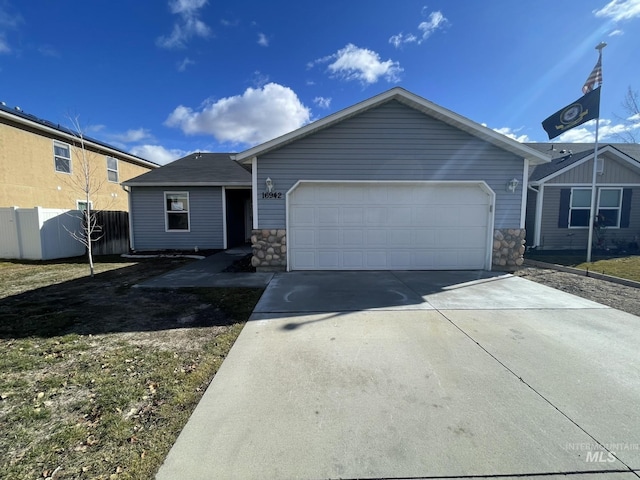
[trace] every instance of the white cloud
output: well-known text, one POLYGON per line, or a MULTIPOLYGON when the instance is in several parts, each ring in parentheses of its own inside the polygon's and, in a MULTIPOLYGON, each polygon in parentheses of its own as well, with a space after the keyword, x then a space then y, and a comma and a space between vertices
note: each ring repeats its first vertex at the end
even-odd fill
POLYGON ((348 81, 355 80, 359 81, 363 84, 372 84, 383 78, 388 82, 398 82, 400 73, 404 70, 399 65, 399 63, 391 60, 381 61, 379 54, 374 51, 358 47, 352 44, 348 44, 342 49, 331 55, 322 58, 310 63, 310 67, 316 64, 332 62, 328 66, 328 70, 334 76, 348 81))
POLYGON ((629 20, 635 18, 640 17, 640 0, 612 0, 602 8, 594 11, 593 12, 596 17, 600 17, 609 18, 616 22, 624 20, 629 20))
POLYGON ((12 50, 6 35, 7 31, 17 29, 23 23, 23 19, 20 14, 12 12, 10 4, 5 1, 0 2, 0 54, 10 54, 12 50))
MULTIPOLYGON (((412 43, 421 44, 429 38, 434 33, 438 30, 443 28, 449 25, 449 21, 444 16, 440 10, 429 13, 426 21, 421 22, 417 27, 420 32, 418 35, 411 33, 407 34, 401 33, 394 35, 389 38, 389 42, 397 48, 400 48, 403 44, 412 43)), ((426 7, 422 9, 423 16, 425 13, 426 7)))
POLYGON ((521 143, 526 142, 530 142, 529 136, 525 134, 521 135, 518 135, 519 129, 514 130, 509 127, 504 127, 500 128, 494 128, 493 130, 508 137, 521 143))
POLYGON ((257 42, 260 46, 267 47, 269 46, 269 40, 267 36, 263 33, 259 33, 258 36, 258 40, 257 42))
POLYGON ((243 94, 205 103, 200 110, 195 111, 190 108, 180 105, 171 113, 165 122, 167 126, 180 128, 187 135, 203 134, 212 135, 220 142, 227 142, 254 145, 287 133, 300 127, 310 121, 310 110, 303 105, 293 90, 275 83, 269 83, 260 88, 248 88, 243 94))
POLYGON ((179 158, 181 158, 192 152, 189 152, 177 149, 166 149, 165 147, 158 145, 139 145, 130 149, 130 153, 142 158, 159 164, 164 165, 179 158))
POLYGON ((4 35, 0 34, 0 54, 7 54, 11 53, 11 48, 4 37, 4 35))
POLYGON ((325 109, 331 108, 330 107, 330 106, 332 99, 333 98, 327 97, 317 96, 319 97, 314 98, 313 102, 319 107, 325 109))
POLYGON ((608 36, 610 36, 610 37, 623 35, 625 33, 622 30, 618 29, 611 31, 608 36))
POLYGON ((179 19, 174 25, 171 34, 167 36, 161 36, 156 40, 156 44, 161 47, 169 49, 182 48, 186 47, 186 42, 193 37, 207 38, 211 33, 211 29, 199 18, 200 14, 199 10, 207 4, 208 0, 170 0, 169 6, 172 13, 178 15, 179 19))
POLYGON ((448 21, 439 10, 429 13, 428 20, 420 23, 418 27, 419 30, 422 31, 422 38, 419 43, 425 40, 433 33, 440 28, 442 28, 448 24, 448 21))
POLYGON ((132 129, 128 130, 124 133, 109 135, 112 139, 120 142, 127 143, 139 142, 143 140, 147 140, 153 138, 153 137, 148 129, 141 128, 137 129, 132 129))
MULTIPOLYGON (((626 133, 637 136, 640 131, 640 121, 628 124, 616 123, 609 119, 600 119, 599 132, 599 141, 613 140, 624 138, 626 133)), ((592 120, 559 136, 557 142, 568 143, 574 143, 595 142, 595 132, 596 120, 592 120)), ((633 116, 629 119, 633 121, 633 116)))
POLYGON ((177 67, 178 71, 183 72, 186 70, 189 65, 194 65, 196 62, 192 60, 187 57, 185 57, 182 61, 177 64, 177 67))

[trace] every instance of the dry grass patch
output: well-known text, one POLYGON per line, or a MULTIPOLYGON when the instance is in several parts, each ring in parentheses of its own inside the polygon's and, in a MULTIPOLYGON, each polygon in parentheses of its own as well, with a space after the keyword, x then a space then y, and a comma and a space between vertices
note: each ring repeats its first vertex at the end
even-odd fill
POLYGON ((139 479, 152 478, 240 332, 262 291, 254 289, 215 289, 160 291, 130 288, 134 283, 177 266, 183 261, 155 259, 135 262, 106 262, 95 265, 99 274, 92 280, 86 277, 87 267, 83 264, 34 264, 0 263, 0 348, 3 352, 0 361, 0 478, 36 478, 139 479))

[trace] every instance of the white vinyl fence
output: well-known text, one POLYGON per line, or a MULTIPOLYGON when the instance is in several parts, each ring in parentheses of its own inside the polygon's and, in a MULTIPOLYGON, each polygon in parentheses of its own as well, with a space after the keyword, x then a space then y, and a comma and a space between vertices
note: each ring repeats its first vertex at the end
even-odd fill
POLYGON ((8 208, 0 208, 0 258, 15 259, 46 260, 78 256, 85 253, 85 247, 79 242, 72 239, 68 231, 79 230, 81 221, 78 217, 78 211, 58 209, 46 209, 41 207, 27 208, 10 207, 8 208))

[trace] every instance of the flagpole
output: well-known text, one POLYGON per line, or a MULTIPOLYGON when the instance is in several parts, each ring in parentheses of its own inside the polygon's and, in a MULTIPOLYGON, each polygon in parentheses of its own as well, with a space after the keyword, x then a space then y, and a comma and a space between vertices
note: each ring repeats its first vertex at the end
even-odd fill
MULTIPOLYGON (((591 188, 591 198, 589 222, 588 235, 587 256, 586 261, 587 263, 591 262, 592 254, 593 231, 596 213, 596 203, 597 193, 596 189, 597 169, 599 135, 599 124, 600 116, 598 111, 598 115, 596 119, 595 142, 594 153, 591 188)), ((602 49, 608 45, 604 42, 600 42, 595 48, 599 51, 599 60, 601 63, 602 53, 602 49)), ((599 88, 601 88, 602 82, 600 82, 599 88)))

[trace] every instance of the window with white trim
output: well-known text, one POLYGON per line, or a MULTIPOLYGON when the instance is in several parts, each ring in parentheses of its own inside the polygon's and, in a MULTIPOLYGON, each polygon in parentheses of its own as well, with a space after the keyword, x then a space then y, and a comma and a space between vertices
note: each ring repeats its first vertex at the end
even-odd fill
POLYGON ((117 158, 110 157, 106 157, 107 165, 107 175, 108 181, 117 183, 119 181, 118 162, 117 158))
MULTIPOLYGON (((76 203, 77 208, 76 209, 83 212, 87 210, 87 202, 83 200, 77 200, 76 203)), ((93 210, 93 204, 90 200, 89 205, 90 209, 93 210)))
POLYGON ((577 228, 588 227, 589 223, 591 196, 591 189, 587 188, 571 188, 571 195, 569 217, 569 228, 577 228))
MULTIPOLYGON (((598 188, 597 219, 597 225, 601 227, 612 228, 620 228, 620 223, 622 207, 623 188, 598 188)), ((569 217, 569 228, 588 228, 589 224, 591 193, 591 189, 587 188, 571 188, 571 195, 569 217)))
POLYGON ((189 231, 190 224, 189 209, 189 192, 165 192, 165 221, 166 231, 189 231))
POLYGON ((599 226, 610 228, 620 228, 620 223, 623 193, 623 188, 600 188, 598 193, 598 216, 597 220, 599 226))
POLYGON ((67 144, 53 140, 54 155, 54 159, 55 171, 58 172, 71 174, 71 157, 70 146, 67 144))

